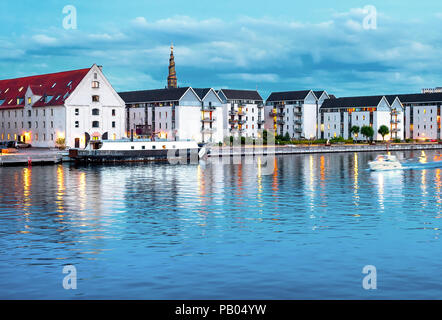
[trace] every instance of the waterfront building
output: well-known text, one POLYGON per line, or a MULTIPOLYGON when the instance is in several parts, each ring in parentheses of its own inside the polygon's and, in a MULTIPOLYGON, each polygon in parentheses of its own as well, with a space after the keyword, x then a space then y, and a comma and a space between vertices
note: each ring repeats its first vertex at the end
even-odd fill
POLYGON ((54 147, 64 139, 66 147, 79 148, 84 148, 90 140, 121 139, 125 133, 125 105, 102 72, 102 68, 94 64, 91 68, 5 80, 0 80, 0 140, 14 140, 29 143, 36 147, 54 147))
POLYGON ((244 90, 222 89, 217 92, 224 105, 223 111, 225 122, 224 127, 226 136, 258 138, 258 131, 264 128, 265 121, 264 114, 264 105, 263 100, 258 91, 254 90, 244 90))
POLYGON ((405 138, 426 140, 427 139, 441 139, 441 124, 440 120, 442 100, 442 92, 435 92, 433 93, 409 94, 390 95, 386 97, 390 99, 397 97, 400 103, 405 111, 404 118, 405 138))
POLYGON ((127 126, 128 136, 133 135, 136 137, 156 137, 164 139, 177 140, 191 139, 200 142, 212 142, 217 143, 223 141, 223 105, 216 93, 212 88, 202 89, 194 89, 190 87, 184 87, 182 88, 171 88, 125 92, 118 93, 126 103, 127 119, 127 126))
POLYGON ((373 140, 382 140, 382 136, 377 132, 382 125, 388 126, 390 133, 384 137, 388 140, 391 138, 404 140, 404 109, 397 96, 392 96, 388 98, 385 96, 362 96, 360 97, 347 97, 331 99, 325 99, 320 109, 320 138, 325 139, 329 139, 339 137, 346 139, 353 138, 356 140, 363 140, 367 139, 361 134, 353 136, 350 131, 352 126, 357 126, 361 128, 364 126, 371 126, 374 131, 373 140))
POLYGON ((316 93, 311 90, 298 91, 276 92, 271 93, 266 102, 266 128, 275 130, 276 133, 283 136, 287 134, 293 139, 312 139, 317 137, 318 133, 318 124, 317 120, 320 107, 324 100, 331 98, 325 91, 316 91, 316 93))

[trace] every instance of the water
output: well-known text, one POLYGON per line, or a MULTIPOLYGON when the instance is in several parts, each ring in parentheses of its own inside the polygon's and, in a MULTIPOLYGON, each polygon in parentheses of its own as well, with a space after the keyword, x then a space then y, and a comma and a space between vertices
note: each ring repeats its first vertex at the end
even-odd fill
MULTIPOLYGON (((375 153, 278 156, 273 175, 260 175, 254 166, 243 164, 216 166, 142 164, 130 165, 77 167, 70 165, 24 168, 0 168, 0 298, 9 299, 244 299, 437 299, 442 297, 441 214, 441 168, 413 169, 376 173, 367 170, 367 162, 375 158, 375 153), (365 291, 362 286, 364 265, 374 265, 377 269, 377 290, 365 291), (70 264, 77 268, 77 290, 64 290, 62 268, 70 264)), ((420 152, 396 153, 399 159, 421 156, 420 152)), ((429 160, 440 152, 425 152, 429 160)))

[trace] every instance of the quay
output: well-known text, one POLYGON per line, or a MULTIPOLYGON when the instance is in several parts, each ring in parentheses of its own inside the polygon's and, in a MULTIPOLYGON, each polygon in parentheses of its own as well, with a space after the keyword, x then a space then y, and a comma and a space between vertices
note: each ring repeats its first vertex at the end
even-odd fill
POLYGON ((16 153, 12 153, 4 154, 0 153, 0 166, 17 166, 30 165, 57 164, 63 162, 63 153, 57 150, 45 149, 33 149, 29 150, 21 150, 16 153))
POLYGON ((425 150, 442 150, 442 144, 427 143, 413 144, 400 143, 402 144, 379 144, 375 145, 359 144, 354 144, 344 145, 334 144, 329 146, 321 145, 296 145, 274 146, 269 147, 261 146, 251 146, 217 147, 213 147, 207 157, 241 156, 248 156, 274 154, 277 155, 302 154, 325 153, 365 152, 377 152, 400 151, 425 150))

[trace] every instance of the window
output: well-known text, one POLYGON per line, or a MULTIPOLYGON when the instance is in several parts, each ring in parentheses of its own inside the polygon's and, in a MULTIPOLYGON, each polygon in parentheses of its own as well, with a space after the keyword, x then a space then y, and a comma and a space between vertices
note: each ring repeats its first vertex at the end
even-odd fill
POLYGON ((142 150, 145 150, 146 147, 144 146, 142 146, 142 150))
POLYGON ((99 128, 99 121, 93 121, 92 123, 92 127, 95 128, 99 128))
POLYGON ((43 128, 46 128, 46 123, 47 122, 43 121, 43 128))
POLYGON ((79 128, 79 121, 75 121, 75 128, 79 128))
POLYGON ((94 79, 96 80, 98 77, 97 73, 94 73, 94 79))
POLYGON ((38 122, 36 120, 35 124, 35 128, 38 128, 38 122))
POLYGON ((35 110, 35 115, 37 118, 38 114, 38 110, 35 110))
POLYGON ((51 121, 51 128, 53 128, 53 121, 51 121))
POLYGON ((75 115, 78 116, 79 114, 79 110, 77 107, 75 110, 75 115))
POLYGON ((114 120, 112 123, 112 128, 115 128, 116 127, 116 123, 114 120))
POLYGON ((32 126, 32 124, 29 120, 28 125, 29 130, 32 126))
POLYGON ((112 109, 112 116, 116 116, 116 110, 114 109, 112 109))
POLYGON ((32 114, 31 110, 28 110, 28 117, 31 117, 32 115, 32 114))
POLYGON ((136 148, 133 146, 131 146, 131 149, 134 150, 136 148))
POLYGON ((92 98, 92 102, 99 102, 99 96, 97 95, 93 95, 92 98))
POLYGON ((53 116, 54 115, 53 110, 52 108, 51 110, 51 116, 53 116))
POLYGON ((100 114, 100 110, 96 108, 94 109, 92 109, 92 115, 97 116, 100 114))
POLYGON ((92 81, 92 88, 99 88, 100 86, 99 82, 97 81, 92 81))

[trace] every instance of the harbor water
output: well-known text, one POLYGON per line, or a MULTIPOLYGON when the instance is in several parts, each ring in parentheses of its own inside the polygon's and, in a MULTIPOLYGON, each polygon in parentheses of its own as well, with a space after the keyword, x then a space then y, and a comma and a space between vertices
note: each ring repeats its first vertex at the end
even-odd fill
MULTIPOLYGON (((379 153, 337 153, 276 156, 272 173, 266 175, 255 165, 245 163, 184 165, 151 164, 99 165, 78 166, 71 164, 25 167, 0 167, 0 298, 5 299, 381 299, 438 299, 442 297, 441 257, 442 197, 442 166, 414 166, 405 170, 370 172, 367 165, 379 153), (63 268, 67 264, 76 268, 77 287, 74 291, 63 288, 63 268), (363 286, 363 268, 368 265, 376 267, 377 290, 366 290, 363 286)), ((440 151, 393 152, 400 159, 421 157, 425 162, 440 157, 440 151)))

